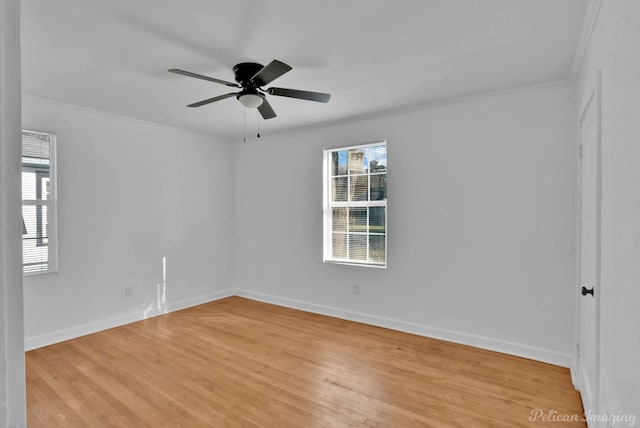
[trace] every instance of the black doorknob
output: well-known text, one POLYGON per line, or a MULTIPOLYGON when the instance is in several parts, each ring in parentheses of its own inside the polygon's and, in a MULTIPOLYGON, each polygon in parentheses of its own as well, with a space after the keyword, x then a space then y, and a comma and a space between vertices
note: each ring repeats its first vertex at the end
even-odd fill
POLYGON ((588 295, 586 294, 591 294, 592 297, 594 297, 594 287, 590 288, 592 289, 587 289, 586 287, 582 286, 581 290, 581 294, 584 296, 588 295))

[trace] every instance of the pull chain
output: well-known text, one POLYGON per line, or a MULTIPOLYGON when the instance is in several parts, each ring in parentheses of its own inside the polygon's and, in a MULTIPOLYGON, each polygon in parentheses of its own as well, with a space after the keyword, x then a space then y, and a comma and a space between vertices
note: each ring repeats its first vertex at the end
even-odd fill
POLYGON ((243 108, 243 142, 247 143, 246 142, 246 108, 243 108))
POLYGON ((258 115, 258 127, 257 138, 261 138, 260 131, 260 115, 258 115))

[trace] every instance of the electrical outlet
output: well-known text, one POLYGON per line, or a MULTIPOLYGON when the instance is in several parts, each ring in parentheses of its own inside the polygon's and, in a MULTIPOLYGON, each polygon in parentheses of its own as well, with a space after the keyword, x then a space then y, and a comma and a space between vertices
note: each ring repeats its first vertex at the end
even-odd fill
POLYGON ((131 297, 133 294, 133 287, 131 286, 126 286, 125 289, 125 297, 131 297))
POLYGON ((352 290, 354 295, 359 295, 360 293, 360 285, 358 284, 353 284, 352 286, 352 290))

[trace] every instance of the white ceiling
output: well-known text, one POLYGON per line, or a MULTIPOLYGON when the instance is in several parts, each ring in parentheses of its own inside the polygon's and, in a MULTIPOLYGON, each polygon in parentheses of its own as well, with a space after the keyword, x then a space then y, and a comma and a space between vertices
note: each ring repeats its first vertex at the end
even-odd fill
MULTIPOLYGON (((198 108, 185 108, 186 104, 234 91, 223 85, 168 73, 168 68, 179 68, 233 82, 232 65, 245 60, 265 64, 276 58, 294 67, 271 85, 331 93, 331 102, 324 104, 272 96, 268 99, 279 117, 261 122, 262 133, 333 121, 447 99, 569 78, 587 0, 254 0, 22 0, 23 89, 25 93, 108 112, 232 138, 242 136, 244 108, 233 98, 198 108)), ((254 130, 259 118, 256 110, 247 111, 247 127, 254 130)))

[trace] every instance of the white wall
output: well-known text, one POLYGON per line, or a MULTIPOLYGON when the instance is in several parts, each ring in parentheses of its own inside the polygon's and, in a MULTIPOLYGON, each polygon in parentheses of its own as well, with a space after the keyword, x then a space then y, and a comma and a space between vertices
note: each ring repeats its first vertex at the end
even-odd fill
POLYGON ((575 257, 575 96, 573 87, 563 83, 512 91, 320 128, 267 136, 236 145, 236 284, 247 296, 412 331, 567 365, 571 362, 574 319, 575 257), (388 139, 388 268, 384 270, 322 263, 322 148, 378 141, 388 139), (361 295, 352 294, 352 284, 360 284, 361 295))
POLYGON ((2 0, 0 4, 0 427, 26 427, 23 316, 23 303, 21 266, 20 237, 20 140, 21 115, 20 72, 19 2, 15 0, 2 0))
MULTIPOLYGON (((640 3, 636 0, 604 0, 599 14, 578 83, 578 105, 583 105, 594 84, 598 70, 602 69, 602 215, 601 324, 600 412, 604 413, 633 415, 640 420, 640 313, 638 307, 640 299, 640 119, 640 3)), ((629 426, 623 422, 619 426, 629 426)))
POLYGON ((23 128, 57 134, 58 182, 59 273, 24 278, 25 333, 27 349, 135 320, 164 311, 211 300, 233 286, 231 222, 232 218, 232 149, 229 141, 126 118, 73 107, 25 95, 23 110, 23 128), (158 305, 158 284, 162 284, 162 257, 166 257, 166 302, 158 305), (125 298, 125 287, 133 287, 133 295, 125 298))

